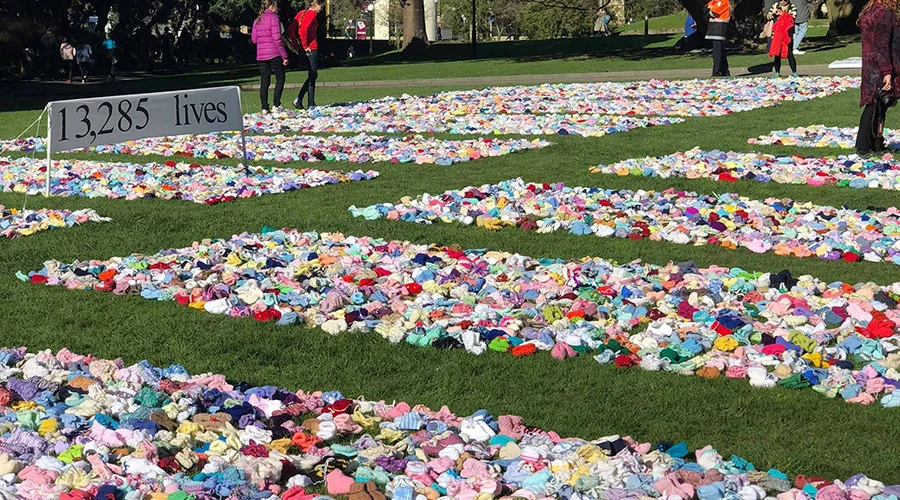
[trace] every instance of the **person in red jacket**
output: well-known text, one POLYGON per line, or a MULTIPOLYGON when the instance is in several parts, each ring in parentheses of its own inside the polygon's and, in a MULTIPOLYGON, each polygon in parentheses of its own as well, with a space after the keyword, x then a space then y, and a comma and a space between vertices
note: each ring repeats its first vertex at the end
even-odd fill
POLYGON ((782 59, 787 57, 794 78, 798 76, 796 60, 793 49, 793 39, 795 31, 795 18, 796 12, 789 0, 781 0, 773 6, 767 17, 774 22, 772 30, 772 37, 769 52, 769 56, 774 58, 774 75, 776 78, 781 76, 782 59))
POLYGON ((298 109, 303 107, 304 98, 308 93, 308 109, 316 108, 315 99, 315 88, 319 67, 317 34, 318 28, 318 15, 323 10, 326 0, 311 0, 309 8, 298 13, 295 19, 298 21, 300 42, 309 62, 308 76, 293 104, 298 109))
POLYGON ((861 97, 860 106, 864 108, 861 118, 856 144, 857 154, 865 157, 881 152, 885 149, 883 132, 887 108, 893 105, 892 101, 885 104, 876 94, 880 91, 895 101, 900 92, 897 85, 897 78, 900 73, 900 7, 897 0, 870 0, 861 11, 858 22, 861 29, 862 43, 861 97))
POLYGON ((730 77, 730 72, 726 54, 725 45, 727 38, 728 28, 730 24, 731 8, 729 0, 710 0, 706 6, 709 18, 708 23, 706 39, 712 41, 713 53, 713 77, 730 77))

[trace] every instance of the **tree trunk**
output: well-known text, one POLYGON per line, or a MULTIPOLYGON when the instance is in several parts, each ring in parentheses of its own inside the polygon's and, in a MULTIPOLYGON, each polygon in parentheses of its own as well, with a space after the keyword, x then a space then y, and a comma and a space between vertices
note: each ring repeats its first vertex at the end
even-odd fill
POLYGON ((706 2, 702 0, 679 0, 697 24, 698 30, 705 34, 708 22, 706 11, 706 2))
POLYGON ((424 0, 403 0, 403 48, 404 52, 415 52, 419 51, 425 47, 427 43, 427 38, 425 24, 425 15, 424 0))
POLYGON ((856 23, 861 10, 866 3, 866 0, 826 0, 830 25, 828 35, 841 35, 858 33, 859 29, 856 23))

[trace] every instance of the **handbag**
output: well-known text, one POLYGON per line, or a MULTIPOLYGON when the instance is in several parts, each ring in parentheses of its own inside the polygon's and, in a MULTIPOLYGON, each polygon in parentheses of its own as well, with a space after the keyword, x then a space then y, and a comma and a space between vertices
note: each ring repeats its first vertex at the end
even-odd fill
POLYGON ((773 33, 774 21, 769 19, 764 26, 759 38, 763 39, 767 39, 772 37, 773 33))
POLYGON ((286 32, 282 33, 282 40, 287 49, 296 55, 303 53, 302 46, 299 37, 299 32, 300 22, 295 18, 290 22, 286 32))
POLYGON ((897 103, 897 98, 892 90, 886 91, 879 85, 876 89, 874 96, 876 103, 886 108, 894 107, 897 103))

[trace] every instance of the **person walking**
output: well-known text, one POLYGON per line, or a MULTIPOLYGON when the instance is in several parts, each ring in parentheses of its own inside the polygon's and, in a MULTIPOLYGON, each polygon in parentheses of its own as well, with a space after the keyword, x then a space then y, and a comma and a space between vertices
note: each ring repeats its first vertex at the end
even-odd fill
POLYGON ((706 39, 712 41, 713 55, 713 68, 712 77, 729 77, 730 73, 725 46, 730 22, 731 8, 729 0, 710 0, 706 6, 709 18, 706 39))
POLYGON ((895 104, 900 90, 896 82, 900 67, 900 8, 897 0, 869 0, 860 13, 858 23, 861 29, 862 39, 862 48, 861 93, 860 106, 864 108, 860 121, 856 145, 857 152, 860 156, 868 157, 885 149, 883 132, 887 109, 895 104))
POLYGON ((700 43, 698 40, 698 29, 697 24, 693 17, 689 14, 688 14, 685 21, 684 30, 684 36, 682 46, 682 50, 685 52, 689 52, 697 48, 700 43))
POLYGON ((65 83, 71 83, 74 70, 75 60, 75 48, 70 44, 68 40, 64 38, 60 46, 59 51, 60 56, 64 64, 67 78, 65 83))
POLYGON ((117 44, 112 38, 111 33, 107 33, 105 38, 101 44, 103 49, 107 72, 107 82, 111 82, 115 81, 115 68, 117 61, 116 54, 117 44))
POLYGON ((159 41, 152 29, 147 31, 145 35, 142 39, 141 57, 142 61, 142 69, 145 69, 149 73, 153 73, 156 60, 159 48, 159 41))
POLYGON ((190 28, 186 26, 182 29, 177 41, 177 48, 179 63, 183 66, 188 66, 191 62, 193 58, 193 39, 190 28))
POLYGON ((160 46, 163 72, 167 72, 172 69, 174 60, 175 44, 174 36, 168 26, 166 26, 163 33, 160 37, 160 46))
POLYGON ((303 107, 303 100, 308 94, 308 109, 316 108, 315 97, 315 89, 319 65, 317 33, 318 29, 318 15, 323 10, 326 0, 312 0, 307 9, 297 14, 298 27, 301 46, 308 59, 309 66, 307 78, 298 95, 293 102, 294 106, 299 109, 303 107))
POLYGON ((273 99, 274 111, 280 111, 285 79, 285 68, 288 63, 288 55, 282 41, 281 23, 278 16, 278 9, 276 0, 262 0, 259 15, 252 25, 251 40, 256 45, 257 53, 257 59, 260 70, 260 100, 262 112, 266 114, 269 110, 268 92, 272 73, 275 75, 275 86, 273 99))
POLYGON ((793 39, 793 53, 797 55, 805 55, 804 51, 800 50, 800 45, 805 37, 808 29, 808 23, 811 16, 811 5, 815 3, 815 0, 790 0, 796 10, 795 21, 795 31, 793 39))
POLYGON ((57 69, 56 58, 58 53, 59 43, 53 29, 49 27, 46 32, 40 39, 41 47, 41 56, 44 66, 45 78, 51 80, 57 76, 57 69))
POLYGON ((93 63, 93 55, 91 45, 87 43, 82 43, 76 50, 76 59, 81 75, 81 83, 84 84, 89 73, 90 67, 93 63))
POLYGON ((794 21, 796 12, 791 4, 790 0, 779 0, 772 8, 768 14, 769 19, 774 23, 772 29, 772 37, 769 52, 769 56, 774 58, 774 77, 781 77, 782 58, 787 58, 792 72, 792 77, 798 77, 796 60, 794 53, 792 38, 794 34, 795 25, 794 21))
POLYGON ((605 8, 601 8, 598 12, 593 28, 594 36, 609 36, 609 23, 611 18, 605 8))

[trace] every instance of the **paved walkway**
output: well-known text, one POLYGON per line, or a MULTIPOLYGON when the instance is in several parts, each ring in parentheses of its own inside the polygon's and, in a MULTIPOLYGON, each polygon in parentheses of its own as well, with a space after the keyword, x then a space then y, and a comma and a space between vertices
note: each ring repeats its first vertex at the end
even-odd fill
MULTIPOLYGON (((575 83, 609 81, 628 81, 637 80, 703 78, 709 77, 710 70, 706 68, 700 69, 656 70, 615 72, 576 73, 533 75, 522 75, 428 79, 349 81, 329 82, 321 78, 317 83, 317 88, 386 88, 390 87, 441 86, 480 87, 502 85, 528 85, 548 83, 575 83)), ((815 76, 859 75, 859 69, 830 69, 825 65, 806 65, 801 67, 803 75, 815 76)), ((745 77, 767 75, 771 73, 753 73, 743 70, 743 72, 734 72, 735 77, 745 77)), ((259 84, 241 85, 242 90, 259 90, 259 84)), ((299 89, 302 84, 287 84, 284 88, 299 89)))

